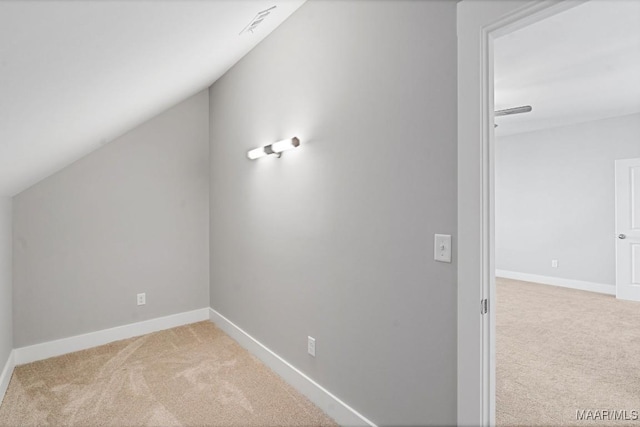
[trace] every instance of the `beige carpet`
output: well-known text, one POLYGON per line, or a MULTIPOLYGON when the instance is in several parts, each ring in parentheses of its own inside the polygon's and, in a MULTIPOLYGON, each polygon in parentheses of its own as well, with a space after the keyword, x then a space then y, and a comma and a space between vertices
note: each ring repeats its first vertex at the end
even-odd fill
POLYGON ((613 296, 498 278, 497 282, 496 389, 496 421, 499 426, 535 425, 542 426, 572 425, 585 426, 620 425, 640 425, 639 413, 640 409, 640 303, 617 300, 613 296), (592 410, 593 419, 577 420, 577 410, 592 410), (616 416, 636 420, 618 421, 603 411, 619 411, 616 416))
POLYGON ((16 367, 0 411, 0 426, 66 426, 70 425, 81 426, 110 425, 117 426, 203 426, 335 426, 336 424, 321 411, 210 322, 202 322, 117 342, 91 349, 16 367))

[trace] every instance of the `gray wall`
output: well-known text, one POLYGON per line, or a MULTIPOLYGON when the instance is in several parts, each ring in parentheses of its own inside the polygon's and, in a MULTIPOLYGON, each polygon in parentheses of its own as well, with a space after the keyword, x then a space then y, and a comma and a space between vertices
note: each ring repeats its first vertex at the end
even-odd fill
POLYGON ((615 221, 614 160, 640 157, 640 114, 627 116, 553 129, 498 138, 496 142, 496 269, 607 284, 615 284, 615 221), (559 260, 558 268, 551 268, 551 259, 559 260))
POLYGON ((19 347, 205 307, 208 303, 208 215, 208 91, 205 90, 151 120, 16 196, 14 200, 14 345, 19 347), (136 306, 136 295, 146 291, 146 306, 136 306))
POLYGON ((12 202, 11 198, 0 197, 0 374, 4 368, 9 355, 13 347, 12 308, 12 202))
POLYGON ((210 88, 211 178, 211 306, 376 423, 383 425, 451 425, 456 421, 456 265, 433 262, 433 233, 456 233, 456 3, 448 1, 309 1, 210 88), (302 147, 281 157, 249 161, 245 155, 249 148, 295 135, 301 137, 302 147), (307 334, 317 339, 317 358, 306 355, 307 334))

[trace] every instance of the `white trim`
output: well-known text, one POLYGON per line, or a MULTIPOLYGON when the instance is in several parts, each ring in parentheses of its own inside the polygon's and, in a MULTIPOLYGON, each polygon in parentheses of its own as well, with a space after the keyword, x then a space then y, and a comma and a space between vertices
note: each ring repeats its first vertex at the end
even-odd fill
POLYGON ((510 279, 549 285, 600 293, 610 295, 616 295, 616 289, 615 284, 608 284, 591 282, 540 275, 502 270, 495 270, 496 277, 500 277, 510 279))
POLYGON ((584 0, 546 0, 523 2, 515 2, 488 0, 465 0, 457 4, 458 56, 458 237, 458 272, 457 421, 458 426, 487 426, 495 424, 495 313, 490 308, 488 316, 482 316, 479 309, 481 299, 489 298, 491 308, 495 303, 494 252, 493 163, 494 154, 493 113, 493 38, 516 30, 580 4, 584 0))
POLYGON ((228 319, 213 309, 210 309, 210 320, 247 350, 258 358, 297 390, 304 395, 342 426, 375 426, 375 424, 334 395, 288 362, 251 336, 228 319))
POLYGON ((14 360, 14 356, 15 350, 12 350, 9 355, 9 356, 0 376, 0 405, 4 398, 6 392, 8 388, 15 366, 14 360))
POLYGON ((342 426, 366 426, 377 427, 374 423, 366 418, 312 379, 248 334, 221 314, 209 307, 196 310, 75 336, 16 349, 12 350, 0 378, 0 404, 8 386, 15 366, 90 348, 116 341, 201 321, 210 320, 247 350, 258 358, 297 390, 304 395, 342 426))
POLYGON ((121 326, 43 343, 15 349, 15 366, 90 348, 129 338, 209 319, 208 307, 196 310, 190 311, 121 326))

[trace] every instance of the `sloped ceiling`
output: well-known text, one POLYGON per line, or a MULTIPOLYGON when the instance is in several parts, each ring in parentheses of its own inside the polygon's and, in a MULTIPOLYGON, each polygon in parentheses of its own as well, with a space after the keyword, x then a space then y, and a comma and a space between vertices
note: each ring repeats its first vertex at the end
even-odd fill
POLYGON ((562 126, 640 112, 640 0, 592 0, 495 40, 495 106, 496 110, 530 104, 534 110, 530 113, 496 118, 496 136, 506 135, 562 126))
POLYGON ((0 2, 0 196, 12 196, 184 99, 208 87, 299 7, 305 0, 183 0, 145 1, 137 0, 115 1, 86 0, 82 1, 18 1, 0 2), (251 33, 238 34, 258 13, 275 5, 276 9, 251 33))

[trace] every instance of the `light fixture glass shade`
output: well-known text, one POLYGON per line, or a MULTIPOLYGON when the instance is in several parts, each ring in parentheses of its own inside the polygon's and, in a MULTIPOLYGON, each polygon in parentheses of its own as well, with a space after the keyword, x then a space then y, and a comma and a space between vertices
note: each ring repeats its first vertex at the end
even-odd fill
POLYGON ((247 157, 252 160, 271 155, 276 154, 278 158, 281 152, 287 150, 300 146, 300 140, 296 137, 291 138, 280 141, 261 147, 256 148, 251 150, 247 152, 247 157))
POLYGON ((276 153, 280 153, 286 150, 292 149, 299 146, 300 142, 296 136, 292 138, 283 140, 271 144, 272 151, 276 153))
POLYGON ((267 154, 264 149, 264 147, 260 147, 251 150, 247 152, 247 157, 252 160, 262 157, 266 156, 267 154))

